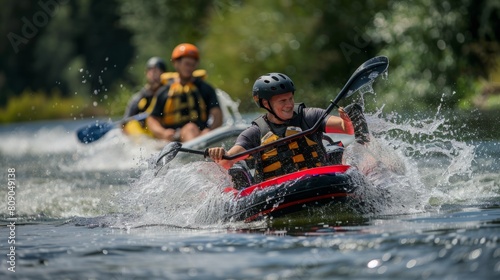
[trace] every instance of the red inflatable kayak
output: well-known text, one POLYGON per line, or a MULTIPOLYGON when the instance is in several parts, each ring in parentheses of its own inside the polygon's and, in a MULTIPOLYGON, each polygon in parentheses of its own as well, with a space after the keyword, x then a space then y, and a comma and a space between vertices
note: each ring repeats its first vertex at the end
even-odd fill
POLYGON ((232 188, 227 190, 235 192, 235 197, 229 204, 227 210, 227 220, 234 221, 244 221, 249 222, 266 217, 278 217, 307 209, 311 207, 318 207, 334 203, 343 203, 350 199, 355 199, 354 192, 356 188, 353 184, 351 178, 346 172, 351 167, 347 165, 333 165, 331 166, 317 167, 277 177, 248 187, 238 191, 232 188))

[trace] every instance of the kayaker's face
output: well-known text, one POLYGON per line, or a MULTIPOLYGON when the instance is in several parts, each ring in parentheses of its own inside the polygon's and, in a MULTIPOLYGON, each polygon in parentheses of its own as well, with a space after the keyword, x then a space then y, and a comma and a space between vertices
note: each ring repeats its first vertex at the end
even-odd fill
POLYGON ((161 76, 162 72, 159 68, 155 67, 154 67, 147 69, 146 76, 147 81, 150 86, 155 87, 159 86, 161 83, 161 76))
POLYGON ((294 103, 294 96, 292 92, 288 92, 288 93, 281 94, 273 96, 270 100, 270 104, 275 113, 280 119, 284 120, 288 120, 292 118, 293 117, 294 103))
POLYGON ((191 78, 194 71, 198 66, 198 60, 195 59, 190 57, 183 57, 174 61, 174 66, 176 70, 179 74, 179 77, 183 80, 187 80, 191 78))

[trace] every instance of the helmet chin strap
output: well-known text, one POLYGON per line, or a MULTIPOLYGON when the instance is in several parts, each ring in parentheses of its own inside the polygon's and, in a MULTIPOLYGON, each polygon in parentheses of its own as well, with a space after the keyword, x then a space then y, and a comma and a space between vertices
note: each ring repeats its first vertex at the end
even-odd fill
POLYGON ((267 108, 263 106, 268 112, 272 114, 275 118, 284 123, 287 123, 288 121, 289 120, 284 120, 279 117, 278 116, 274 111, 274 110, 271 105, 269 101, 268 100, 268 104, 270 109, 267 108))

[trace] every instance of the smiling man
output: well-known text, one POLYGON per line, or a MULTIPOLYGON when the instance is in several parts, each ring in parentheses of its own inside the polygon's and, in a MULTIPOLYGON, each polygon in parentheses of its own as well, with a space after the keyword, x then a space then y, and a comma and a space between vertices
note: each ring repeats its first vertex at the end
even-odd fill
POLYGON ((183 43, 174 48, 172 53, 171 60, 178 76, 173 79, 159 96, 156 105, 151 114, 147 119, 147 126, 156 138, 163 139, 169 141, 179 141, 183 142, 188 141, 206 133, 218 127, 222 124, 222 112, 220 108, 214 88, 204 81, 202 77, 194 77, 193 73, 199 65, 199 52, 197 47, 188 43, 183 43))
MULTIPOLYGON (((318 108, 306 108, 303 103, 295 104, 294 99, 295 86, 293 82, 286 74, 276 73, 269 73, 258 78, 253 85, 253 98, 258 107, 265 109, 267 113, 254 120, 251 126, 239 135, 234 146, 228 151, 221 147, 208 149, 208 156, 228 170, 236 162, 249 156, 229 160, 222 159, 224 155, 234 155, 259 146, 268 144, 279 139, 313 127, 318 120, 323 117, 325 110, 318 108)), ((342 108, 338 108, 340 117, 334 116, 329 116, 323 120, 320 127, 316 132, 289 143, 270 148, 252 157, 257 182, 267 180, 282 175, 305 169, 321 166, 328 164, 325 149, 322 142, 323 132, 336 133, 354 134, 354 130, 349 117, 342 108)))

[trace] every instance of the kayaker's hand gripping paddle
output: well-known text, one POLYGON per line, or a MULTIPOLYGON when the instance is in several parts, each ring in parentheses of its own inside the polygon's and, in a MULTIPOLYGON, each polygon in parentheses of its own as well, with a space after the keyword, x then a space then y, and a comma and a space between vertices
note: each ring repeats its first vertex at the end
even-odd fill
MULTIPOLYGON (((387 71, 390 62, 386 56, 378 56, 368 60, 358 67, 334 100, 331 101, 330 104, 325 111, 322 118, 318 119, 314 126, 307 130, 280 139, 265 145, 259 146, 234 155, 229 156, 225 155, 223 159, 231 160, 250 154, 257 152, 282 144, 291 142, 299 138, 316 132, 324 118, 326 118, 333 109, 333 108, 338 107, 337 103, 342 99, 350 96, 360 89, 373 83, 375 79, 383 73, 387 71)), ((203 151, 194 150, 192 149, 182 148, 182 144, 178 142, 171 142, 165 146, 156 159, 156 165, 157 167, 161 160, 163 166, 172 160, 173 160, 179 151, 207 156, 207 150, 203 151)))

